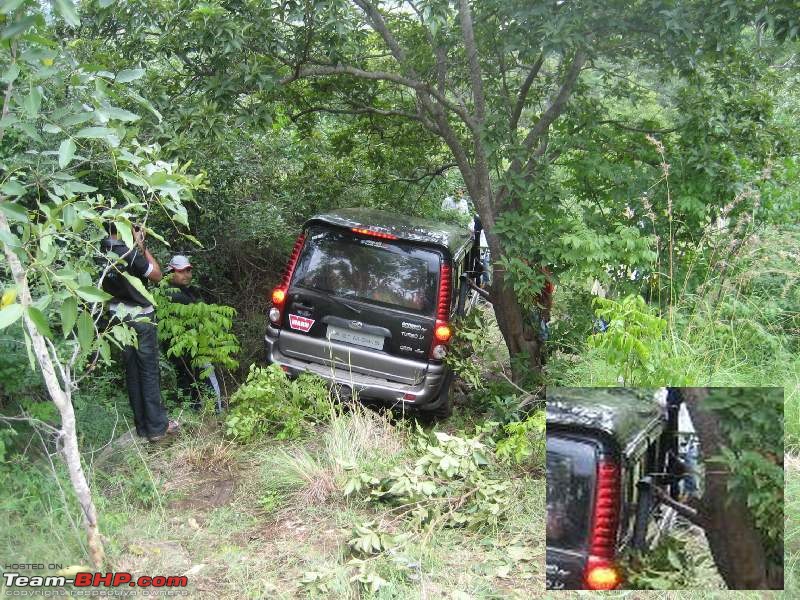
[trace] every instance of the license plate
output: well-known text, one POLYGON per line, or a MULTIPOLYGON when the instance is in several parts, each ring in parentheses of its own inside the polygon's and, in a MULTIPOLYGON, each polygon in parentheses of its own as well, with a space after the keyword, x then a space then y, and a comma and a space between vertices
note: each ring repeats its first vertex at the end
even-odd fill
POLYGON ((338 341, 382 351, 385 337, 372 334, 364 333, 337 327, 332 325, 328 325, 327 332, 327 339, 334 341, 338 341))

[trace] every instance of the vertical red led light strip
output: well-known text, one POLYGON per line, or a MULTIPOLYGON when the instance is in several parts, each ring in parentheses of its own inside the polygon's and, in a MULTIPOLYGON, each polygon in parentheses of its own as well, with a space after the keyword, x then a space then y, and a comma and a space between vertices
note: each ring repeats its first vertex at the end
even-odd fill
POLYGON ((620 584, 620 578, 615 566, 614 561, 616 550, 616 540, 619 523, 620 501, 620 474, 619 465, 609 460, 601 460, 598 464, 594 519, 589 546, 589 554, 585 575, 586 584, 589 589, 614 589, 620 584))

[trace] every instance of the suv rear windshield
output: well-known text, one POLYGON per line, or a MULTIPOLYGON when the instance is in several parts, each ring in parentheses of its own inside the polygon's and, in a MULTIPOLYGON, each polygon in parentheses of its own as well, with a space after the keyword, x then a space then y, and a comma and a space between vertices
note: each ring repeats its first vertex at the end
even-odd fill
POLYGON ((337 231, 312 228, 296 268, 292 285, 325 292, 337 296, 355 299, 424 314, 433 314, 438 286, 440 257, 435 251, 411 246, 405 243, 363 238, 337 231))
POLYGON ((591 444, 564 437, 547 436, 546 466, 547 488, 546 500, 547 504, 547 522, 546 526, 547 546, 568 550, 582 551, 586 546, 591 525, 592 509, 596 471, 596 457, 595 448, 591 444))

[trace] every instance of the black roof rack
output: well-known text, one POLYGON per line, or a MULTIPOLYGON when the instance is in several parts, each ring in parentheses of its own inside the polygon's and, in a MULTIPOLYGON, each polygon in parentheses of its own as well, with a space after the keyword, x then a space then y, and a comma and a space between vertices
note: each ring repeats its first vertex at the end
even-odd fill
POLYGON ((614 439, 624 452, 655 429, 660 429, 665 421, 664 413, 657 401, 658 388, 589 388, 549 387, 547 391, 546 420, 548 429, 578 429, 586 431, 600 431, 614 439))
POLYGON ((313 216, 305 222, 305 226, 322 223, 348 229, 354 228, 371 230, 376 232, 390 234, 402 240, 428 244, 447 249, 454 256, 472 241, 471 232, 466 228, 447 223, 397 214, 377 209, 357 208, 347 208, 313 216))

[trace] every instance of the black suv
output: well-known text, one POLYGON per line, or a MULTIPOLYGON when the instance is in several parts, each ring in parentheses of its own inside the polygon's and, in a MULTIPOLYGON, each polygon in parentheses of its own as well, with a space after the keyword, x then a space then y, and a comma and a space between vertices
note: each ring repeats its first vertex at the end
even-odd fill
POLYGON ((477 298, 475 282, 479 279, 479 248, 469 229, 370 209, 344 209, 315 216, 307 221, 293 249, 280 284, 274 289, 265 339, 267 362, 278 364, 291 375, 304 371, 314 372, 347 392, 356 392, 359 397, 410 407, 441 417, 450 413, 449 389, 453 374, 444 362, 453 333, 452 318, 470 310, 477 298))
POLYGON ((667 409, 665 390, 613 388, 548 388, 546 413, 547 427, 546 458, 547 486, 547 515, 546 580, 548 589, 613 589, 621 585, 623 576, 617 562, 622 551, 629 547, 646 550, 674 520, 675 512, 661 501, 675 486, 676 478, 669 474, 676 468, 677 428, 667 409), (665 398, 658 402, 659 394, 665 398))

